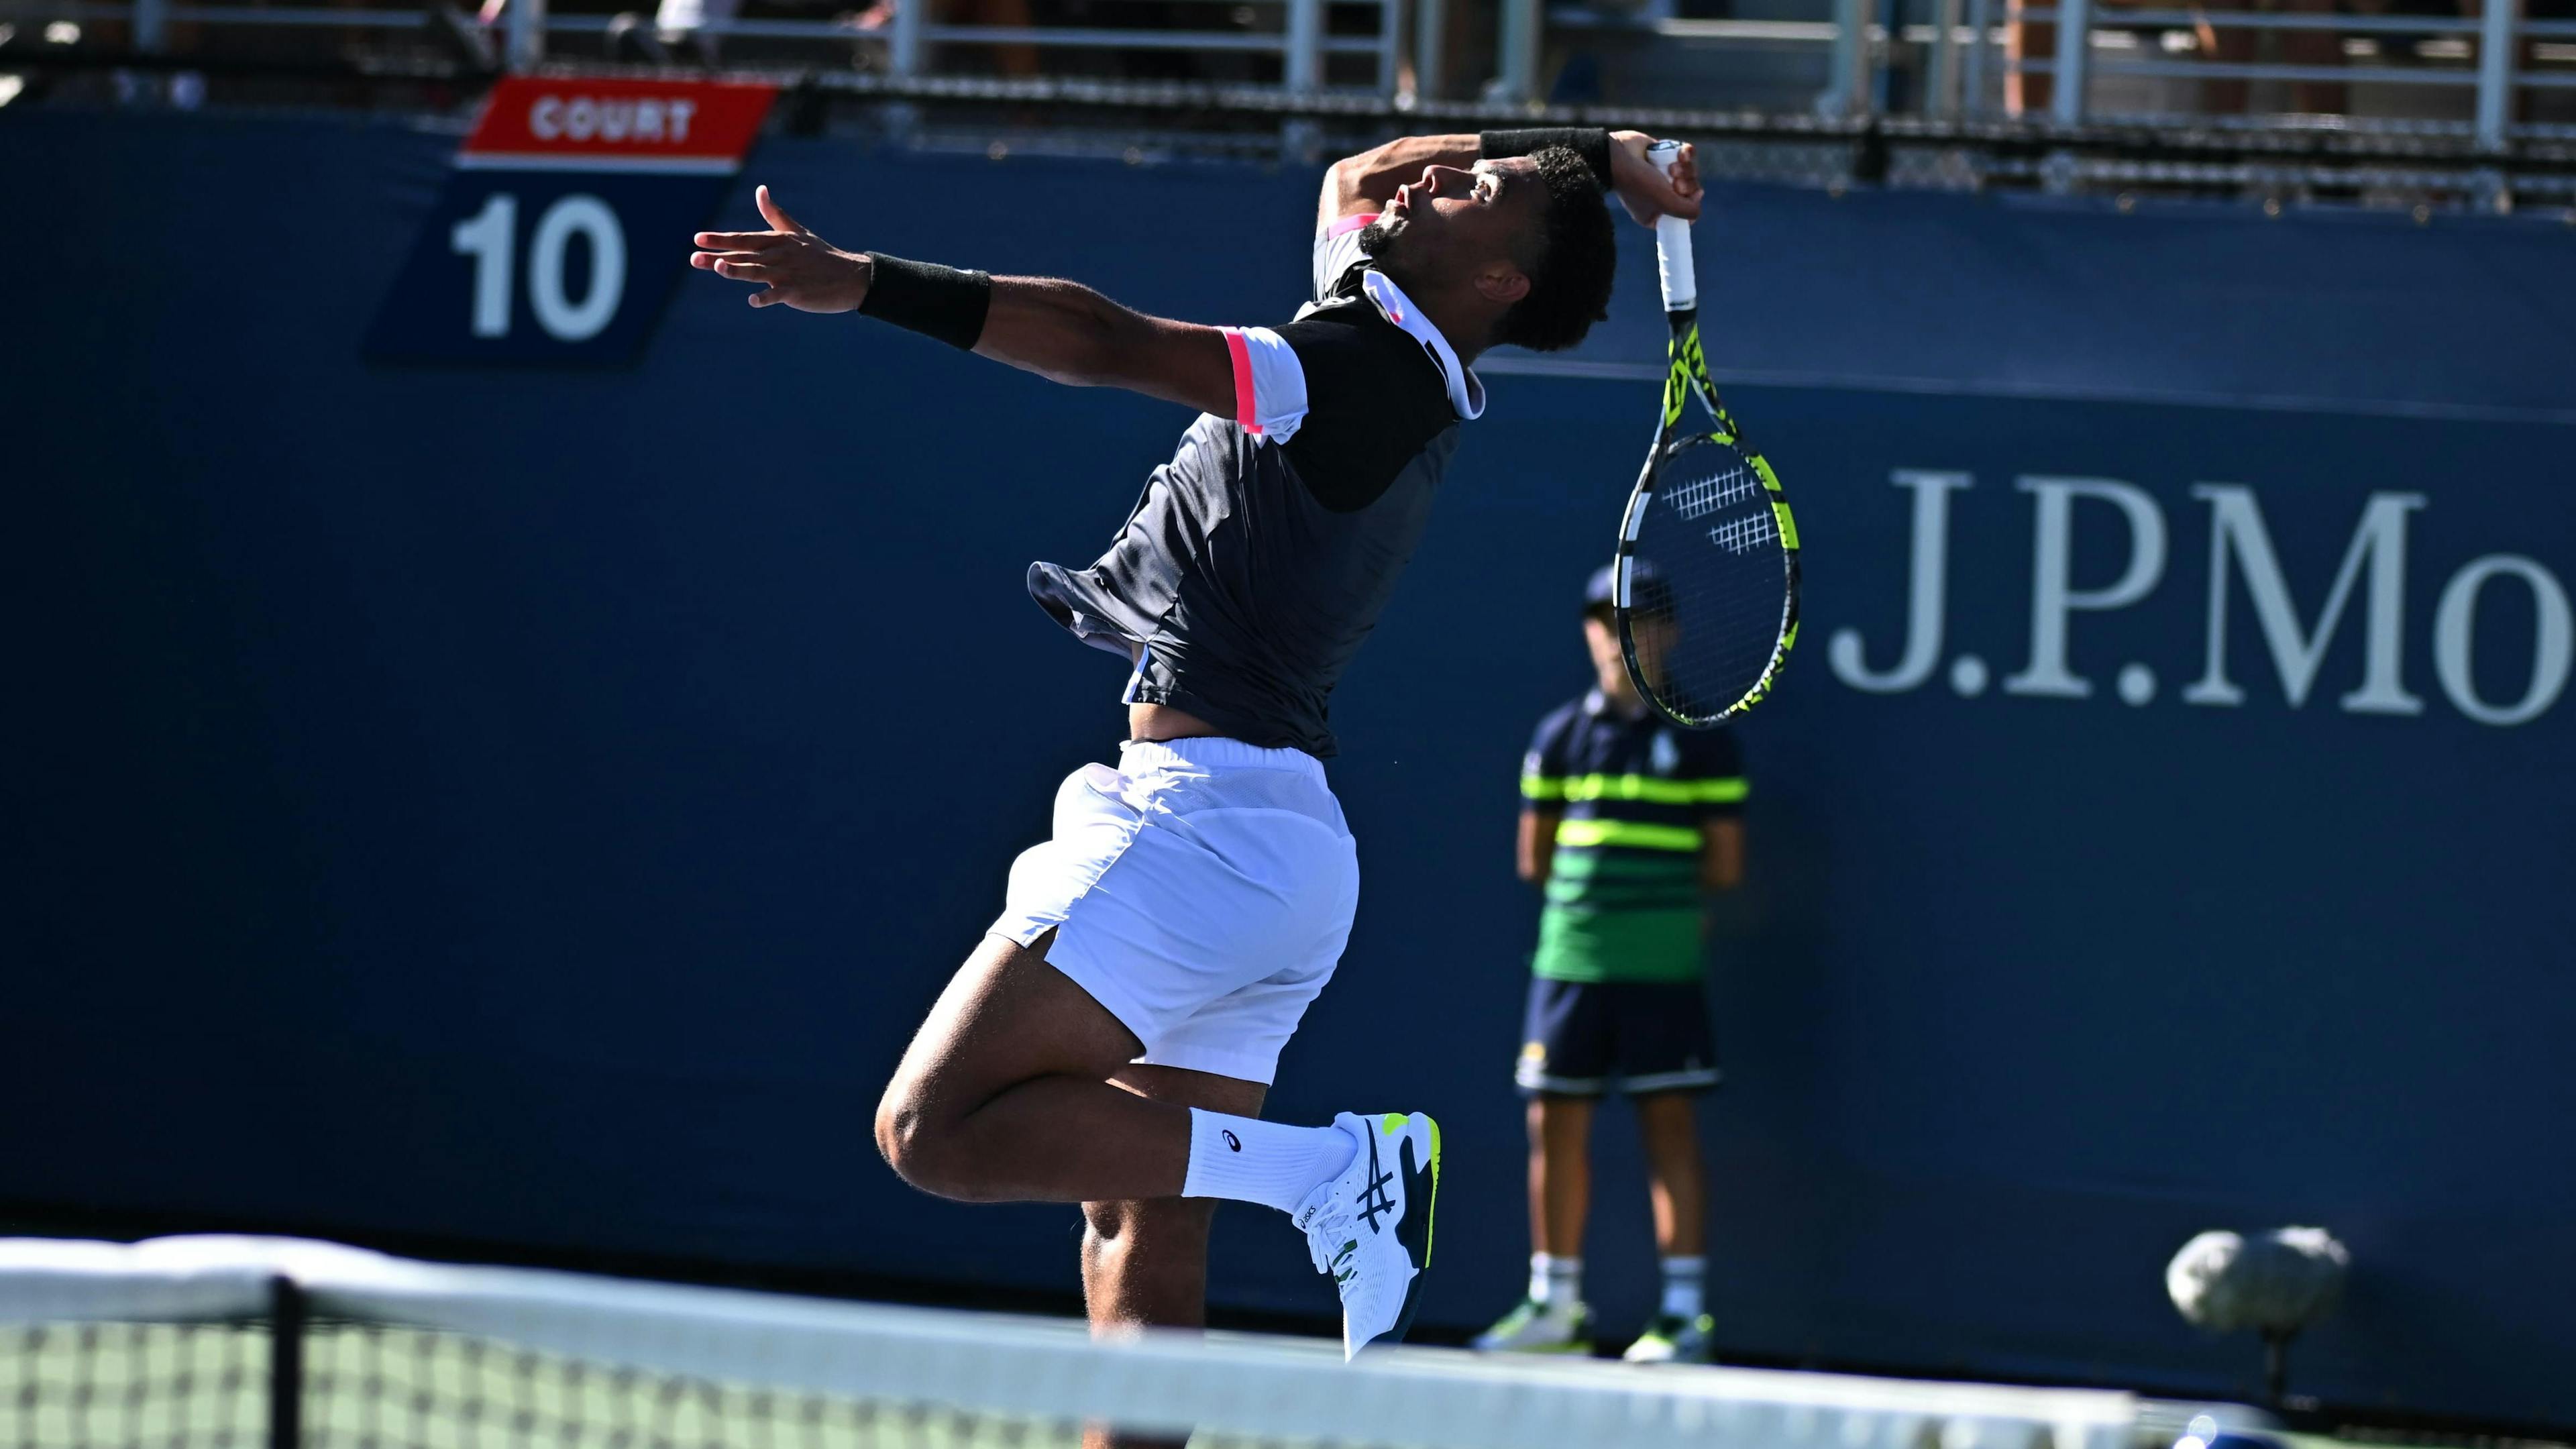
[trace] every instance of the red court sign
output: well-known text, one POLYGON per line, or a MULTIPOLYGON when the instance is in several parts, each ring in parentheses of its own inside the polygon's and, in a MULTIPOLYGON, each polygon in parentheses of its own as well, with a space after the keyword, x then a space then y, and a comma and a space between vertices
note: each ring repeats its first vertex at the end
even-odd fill
POLYGON ((483 167, 528 163, 551 165, 596 161, 615 169, 661 161, 671 170, 734 170, 758 133, 777 91, 770 85, 703 81, 532 76, 510 76, 498 81, 458 160, 461 166, 483 167))

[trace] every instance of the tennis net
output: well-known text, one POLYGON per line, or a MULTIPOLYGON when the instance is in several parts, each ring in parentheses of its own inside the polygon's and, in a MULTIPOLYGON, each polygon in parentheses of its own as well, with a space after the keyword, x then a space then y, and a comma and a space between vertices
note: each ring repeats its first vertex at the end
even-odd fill
POLYGON ((1208 1446, 1416 1446, 1420 1449, 2128 1449, 2137 1407, 2126 1394, 1921 1383, 1782 1372, 1492 1360, 1440 1349, 1390 1349, 1345 1366, 1337 1345, 1297 1339, 1149 1334, 1101 1343, 1067 1321, 827 1301, 528 1270, 427 1264, 321 1242, 192 1236, 126 1244, 0 1239, 0 1449, 774 1449, 935 1449, 1076 1444, 1086 1422, 1208 1446))

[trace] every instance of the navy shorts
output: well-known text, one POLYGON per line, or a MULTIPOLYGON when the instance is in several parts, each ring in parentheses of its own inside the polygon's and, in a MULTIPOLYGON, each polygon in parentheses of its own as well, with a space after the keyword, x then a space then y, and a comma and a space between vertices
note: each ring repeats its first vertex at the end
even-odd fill
POLYGON ((1531 982, 1516 1080, 1524 1095, 1596 1096, 1614 1088, 1632 1095, 1671 1091, 1704 1091, 1720 1082, 1705 984, 1646 982, 1577 983, 1537 978, 1531 982))

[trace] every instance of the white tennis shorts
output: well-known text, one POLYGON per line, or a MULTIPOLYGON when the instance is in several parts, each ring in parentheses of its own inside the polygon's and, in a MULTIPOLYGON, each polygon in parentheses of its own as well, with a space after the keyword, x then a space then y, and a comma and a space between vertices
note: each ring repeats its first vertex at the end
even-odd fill
POLYGON ((1196 1070, 1267 1084, 1273 1080, 1278 1055, 1334 969, 1350 932, 1359 887, 1355 844, 1317 759, 1297 750, 1258 748, 1229 738, 1125 744, 1117 768, 1087 764, 1063 781, 1054 804, 1053 838, 1022 853, 1012 868, 1005 911, 990 931, 1025 946, 1054 929, 1047 959, 1126 1025, 1145 1046, 1139 1062, 1196 1070))

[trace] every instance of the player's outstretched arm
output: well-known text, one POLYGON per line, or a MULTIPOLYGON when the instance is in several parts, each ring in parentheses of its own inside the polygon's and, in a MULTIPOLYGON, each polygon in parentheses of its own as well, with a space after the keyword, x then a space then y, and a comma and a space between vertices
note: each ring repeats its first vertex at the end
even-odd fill
POLYGON ((837 248, 788 216, 763 185, 754 197, 770 231, 698 233, 692 266, 759 287, 748 299, 755 308, 780 304, 814 313, 863 312, 1068 385, 1118 387, 1224 416, 1235 411, 1236 390, 1230 351, 1221 329, 1145 316, 1076 283, 1038 278, 993 278, 837 248))
POLYGON ((1222 329, 1139 314, 1080 284, 1061 280, 1011 277, 995 279, 986 322, 973 350, 979 354, 1071 386, 1114 386, 1221 416, 1231 416, 1237 405, 1234 365, 1222 329))

